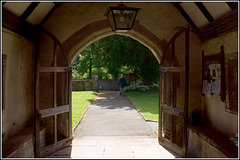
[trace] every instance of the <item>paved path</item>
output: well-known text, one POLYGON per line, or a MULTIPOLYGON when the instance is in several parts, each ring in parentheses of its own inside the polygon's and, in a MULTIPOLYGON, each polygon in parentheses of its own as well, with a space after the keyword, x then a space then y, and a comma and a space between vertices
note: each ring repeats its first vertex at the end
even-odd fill
POLYGON ((99 93, 95 100, 90 107, 87 112, 84 119, 81 122, 81 123, 74 133, 74 137, 78 138, 85 136, 153 136, 153 131, 151 127, 144 120, 141 116, 125 97, 119 96, 116 91, 115 94, 110 92, 111 93, 99 93))
POLYGON ((99 93, 85 115, 80 124, 76 129, 73 135, 73 140, 72 145, 50 155, 48 158, 58 158, 62 157, 71 158, 85 158, 83 159, 92 158, 108 158, 112 159, 117 158, 149 158, 153 159, 172 158, 178 157, 178 156, 170 152, 158 144, 157 136, 152 127, 146 122, 144 120, 131 103, 124 97, 119 96, 117 92, 108 92, 104 93, 99 93))

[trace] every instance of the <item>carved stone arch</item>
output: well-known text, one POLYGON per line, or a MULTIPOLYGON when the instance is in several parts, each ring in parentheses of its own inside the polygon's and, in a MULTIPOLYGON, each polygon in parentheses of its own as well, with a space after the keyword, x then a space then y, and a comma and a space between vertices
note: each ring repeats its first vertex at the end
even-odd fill
MULTIPOLYGON (((93 22, 85 26, 76 32, 66 40, 63 44, 64 52, 67 53, 71 63, 72 63, 77 55, 84 49, 89 45, 95 41, 110 35, 114 34, 114 32, 112 32, 106 19, 102 20, 101 20, 93 22)), ((138 41, 150 49, 158 61, 160 63, 162 55, 162 51, 166 45, 168 43, 164 40, 161 40, 155 35, 150 31, 148 30, 143 26, 139 24, 139 21, 136 21, 134 26, 132 30, 131 31, 127 33, 122 33, 118 35, 123 35, 128 36, 138 41)))

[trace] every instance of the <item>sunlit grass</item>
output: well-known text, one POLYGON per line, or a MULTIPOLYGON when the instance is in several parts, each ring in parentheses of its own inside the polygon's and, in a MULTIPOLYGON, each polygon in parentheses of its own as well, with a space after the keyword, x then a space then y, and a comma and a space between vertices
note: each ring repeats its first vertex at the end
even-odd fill
POLYGON ((149 90, 151 91, 140 92, 142 91, 127 92, 126 94, 129 99, 134 105, 142 114, 147 120, 158 121, 159 102, 159 94, 158 90, 149 90))
POLYGON ((95 91, 72 91, 72 127, 74 128, 78 123, 82 117, 90 103, 92 102, 94 98, 97 94, 97 92, 95 91))

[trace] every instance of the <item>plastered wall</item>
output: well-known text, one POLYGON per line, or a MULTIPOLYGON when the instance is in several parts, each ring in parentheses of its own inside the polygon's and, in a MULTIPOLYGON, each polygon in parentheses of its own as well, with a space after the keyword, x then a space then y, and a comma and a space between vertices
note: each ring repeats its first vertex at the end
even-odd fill
MULTIPOLYGON (((210 98, 202 96, 202 106, 203 108, 206 112, 206 116, 208 120, 208 123, 214 128, 229 136, 232 136, 238 132, 238 119, 237 115, 230 113, 225 111, 226 102, 222 102, 219 95, 213 94, 210 98)), ((216 54, 220 52, 220 46, 224 44, 225 64, 226 62, 226 57, 230 54, 238 51, 238 40, 237 31, 236 31, 226 34, 225 34, 220 37, 209 40, 203 43, 202 50, 204 50, 204 54, 207 55, 211 55, 216 54)))
POLYGON ((34 69, 33 60, 34 50, 34 46, 32 42, 20 36, 5 29, 3 29, 2 36, 2 53, 7 55, 7 59, 6 63, 5 92, 5 100, 4 98, 5 105, 4 109, 2 113, 2 133, 3 141, 7 139, 11 136, 15 134, 20 130, 25 127, 32 124, 33 122, 34 95, 34 69))

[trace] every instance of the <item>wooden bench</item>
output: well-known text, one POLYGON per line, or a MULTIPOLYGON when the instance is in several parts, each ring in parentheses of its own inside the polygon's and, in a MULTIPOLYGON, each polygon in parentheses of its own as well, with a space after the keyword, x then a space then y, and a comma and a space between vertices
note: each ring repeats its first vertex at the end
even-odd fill
POLYGON ((230 141, 229 137, 227 137, 213 129, 205 126, 190 126, 189 129, 189 134, 188 153, 188 157, 192 157, 211 158, 237 158, 238 154, 238 148, 230 141))
MULTIPOLYGON (((17 134, 11 137, 10 138, 10 139, 4 142, 3 143, 3 158, 33 158, 34 156, 34 135, 33 137, 34 132, 34 128, 32 127, 27 127, 18 132, 17 134)), ((47 126, 41 126, 40 131, 40 147, 45 145, 45 127, 47 126)))
POLYGON ((27 127, 29 128, 25 128, 19 132, 15 135, 10 138, 10 139, 3 143, 3 157, 6 158, 11 158, 15 157, 22 158, 33 158, 34 156, 34 150, 33 127, 27 127))

